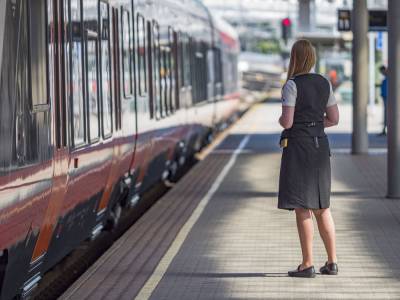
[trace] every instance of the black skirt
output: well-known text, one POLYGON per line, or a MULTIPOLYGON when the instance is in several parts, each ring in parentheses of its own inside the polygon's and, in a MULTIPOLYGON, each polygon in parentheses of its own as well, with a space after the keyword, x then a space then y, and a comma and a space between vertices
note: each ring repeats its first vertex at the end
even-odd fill
POLYGON ((318 138, 317 144, 314 137, 297 137, 289 138, 287 147, 283 149, 280 173, 279 185, 278 208, 283 209, 292 210, 296 208, 317 209, 328 208, 330 205, 331 179, 330 150, 328 138, 326 136, 318 138))

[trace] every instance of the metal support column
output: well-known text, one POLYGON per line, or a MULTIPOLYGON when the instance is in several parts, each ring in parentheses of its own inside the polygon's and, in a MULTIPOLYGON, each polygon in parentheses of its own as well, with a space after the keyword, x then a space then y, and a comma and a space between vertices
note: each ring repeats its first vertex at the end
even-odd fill
POLYGON ((353 100, 353 123, 352 146, 352 153, 357 154, 368 153, 367 115, 368 95, 369 88, 368 67, 368 41, 367 37, 368 29, 368 17, 367 0, 353 0, 352 28, 353 34, 353 100))
POLYGON ((396 0, 389 0, 388 3, 388 81, 388 181, 388 187, 387 196, 390 198, 400 198, 400 105, 399 101, 400 95, 400 1, 396 0))
POLYGON ((376 34, 375 32, 371 32, 368 34, 369 38, 369 105, 372 112, 374 113, 376 93, 375 88, 375 75, 376 77, 375 70, 375 44, 376 34))
POLYGON ((389 65, 388 64, 388 36, 387 32, 383 32, 382 51, 382 61, 385 66, 389 65))

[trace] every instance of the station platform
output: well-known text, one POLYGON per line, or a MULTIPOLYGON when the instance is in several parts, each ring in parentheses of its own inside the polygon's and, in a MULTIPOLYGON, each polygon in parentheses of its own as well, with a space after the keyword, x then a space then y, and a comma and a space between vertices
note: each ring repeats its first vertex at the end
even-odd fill
MULTIPOLYGON (((286 271, 296 268, 301 261, 301 254, 294 213, 277 209, 277 194, 281 151, 278 146, 280 129, 277 123, 280 111, 280 103, 267 102, 254 106, 234 125, 226 132, 223 140, 214 148, 186 175, 147 212, 83 275, 65 293, 60 299, 105 299, 109 300, 142 299, 384 299, 400 299, 400 200, 385 199, 386 177, 386 138, 374 135, 379 131, 379 111, 370 119, 370 154, 356 156, 350 155, 350 143, 351 107, 344 105, 340 107, 342 118, 340 126, 328 131, 332 148, 332 191, 331 206, 337 232, 338 259, 340 272, 338 276, 317 275, 314 279, 289 278, 286 271)), ((322 242, 315 227, 314 261, 317 269, 326 261, 326 255, 322 242)))

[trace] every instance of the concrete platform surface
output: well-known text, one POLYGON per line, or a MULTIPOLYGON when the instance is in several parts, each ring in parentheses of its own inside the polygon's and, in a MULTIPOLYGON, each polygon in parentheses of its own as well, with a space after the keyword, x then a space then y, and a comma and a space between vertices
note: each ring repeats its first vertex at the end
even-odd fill
MULTIPOLYGON (((159 201, 93 266, 63 295, 62 299, 197 299, 400 299, 400 200, 385 199, 386 175, 386 140, 373 134, 380 128, 377 120, 370 139, 373 150, 369 155, 352 156, 348 154, 350 122, 346 115, 350 108, 343 106, 343 122, 340 129, 330 130, 330 141, 333 149, 332 164, 332 210, 336 225, 339 267, 339 276, 318 276, 314 279, 287 278, 287 271, 296 267, 301 262, 301 253, 297 233, 294 213, 276 209, 280 157, 280 150, 277 146, 280 128, 276 124, 280 108, 279 102, 256 105, 240 121, 231 128, 226 139, 159 201)), ((316 227, 314 252, 316 268, 324 263, 327 257, 316 227)))

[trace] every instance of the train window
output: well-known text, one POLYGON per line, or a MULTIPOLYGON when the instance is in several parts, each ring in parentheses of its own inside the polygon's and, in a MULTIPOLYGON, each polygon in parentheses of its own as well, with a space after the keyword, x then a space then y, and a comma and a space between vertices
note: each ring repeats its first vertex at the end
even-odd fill
POLYGON ((193 95, 194 103, 198 103, 206 100, 207 96, 207 47, 206 43, 200 41, 196 41, 192 40, 192 65, 194 68, 195 72, 192 72, 192 77, 193 95))
MULTIPOLYGON (((48 83, 47 78, 47 48, 52 49, 53 45, 47 43, 47 34, 52 28, 48 27, 46 15, 47 9, 46 0, 38 0, 32 5, 26 1, 21 1, 14 3, 16 14, 6 13, 3 20, 6 24, 11 24, 4 33, 2 47, 3 55, 6 59, 2 61, 3 66, 0 76, 0 108, 2 124, 0 132, 0 175, 6 174, 15 168, 20 168, 48 160, 52 156, 50 113, 47 96, 48 83), (42 19, 33 21, 39 14, 42 19), (42 77, 38 80, 33 76, 42 77), (33 41, 34 37, 39 40, 33 41), (35 84, 42 85, 37 87, 35 84)), ((52 7, 48 6, 51 13, 52 7)))
POLYGON ((119 26, 119 10, 116 8, 112 8, 112 46, 113 44, 112 51, 113 65, 116 71, 113 73, 115 102, 114 104, 115 112, 114 116, 115 116, 115 129, 121 129, 122 122, 121 111, 121 99, 120 80, 121 76, 120 75, 120 47, 119 38, 120 40, 119 31, 120 33, 119 26))
POLYGON ((132 37, 131 30, 131 24, 130 15, 128 11, 124 9, 122 12, 122 60, 123 74, 124 96, 126 97, 133 94, 132 81, 132 57, 131 52, 132 46, 131 35, 132 37))
MULTIPOLYGON (((3 176, 10 172, 11 165, 16 165, 18 161, 18 157, 17 153, 18 147, 18 142, 23 139, 21 137, 20 139, 18 127, 20 124, 18 114, 20 112, 16 106, 21 97, 17 93, 14 97, 14 91, 11 92, 10 83, 15 87, 16 91, 20 91, 22 87, 27 86, 27 81, 21 82, 25 85, 16 84, 19 78, 17 71, 23 71, 23 67, 18 70, 19 64, 18 54, 16 44, 14 47, 12 42, 19 33, 22 38, 25 30, 22 26, 21 31, 16 28, 18 26, 10 26, 10 28, 4 32, 4 43, 2 44, 4 57, 9 57, 9 59, 3 61, 0 71, 0 111, 1 115, 0 146, 0 176, 3 176)), ((18 46, 26 52, 29 47, 23 42, 23 38, 18 46)), ((25 11, 22 6, 19 17, 23 20, 25 11)), ((12 18, 6 14, 4 18, 4 22, 12 21, 12 18)), ((25 60, 23 64, 27 64, 25 60)))
POLYGON ((181 31, 179 34, 179 52, 178 56, 179 60, 179 75, 180 87, 183 87, 185 83, 184 81, 185 71, 185 64, 184 60, 185 54, 185 37, 181 31))
POLYGON ((146 35, 145 20, 143 16, 139 14, 137 16, 137 43, 138 59, 139 89, 139 93, 141 96, 145 96, 147 92, 147 67, 146 56, 147 52, 146 43, 146 35))
POLYGON ((221 51, 219 48, 215 48, 214 51, 214 58, 215 64, 214 62, 215 68, 215 82, 217 83, 221 83, 222 81, 222 64, 221 59, 222 59, 221 55, 221 51))
MULTIPOLYGON (((61 37, 61 42, 63 46, 60 50, 61 54, 61 69, 63 70, 60 75, 61 75, 61 92, 60 103, 62 107, 61 114, 61 126, 57 124, 58 128, 59 128, 56 141, 57 143, 57 147, 60 148, 68 145, 68 135, 67 124, 68 126, 67 115, 68 111, 67 104, 70 94, 70 64, 69 66, 70 58, 70 38, 69 32, 70 16, 69 1, 64 0, 63 4, 63 14, 59 16, 62 18, 61 23, 65 25, 60 29, 61 37)), ((47 66, 48 74, 50 71, 49 66, 47 66)), ((50 61, 50 58, 47 59, 50 61)))
POLYGON ((156 116, 159 118, 163 116, 163 109, 161 89, 161 68, 160 64, 161 64, 160 41, 160 36, 159 27, 158 23, 154 21, 153 24, 153 65, 154 83, 153 92, 155 101, 156 111, 156 116))
POLYGON ((90 30, 86 30, 86 54, 85 52, 86 60, 86 81, 87 99, 89 111, 89 132, 90 140, 93 141, 99 137, 99 117, 98 94, 98 82, 97 61, 98 45, 97 40, 98 36, 96 32, 90 30))
POLYGON ((154 24, 150 21, 147 21, 147 36, 148 40, 147 41, 148 45, 147 49, 148 53, 149 79, 149 98, 148 96, 149 103, 149 107, 150 119, 154 119, 155 109, 155 104, 157 95, 156 90, 157 88, 157 84, 155 84, 156 76, 155 78, 156 75, 154 71, 155 61, 154 49, 155 45, 155 36, 153 33, 154 29, 153 28, 154 24))
POLYGON ((102 110, 102 114, 103 134, 105 137, 111 135, 112 131, 112 107, 111 84, 111 68, 110 45, 110 40, 109 5, 104 2, 100 2, 100 21, 101 51, 101 72, 100 70, 101 78, 101 88, 102 110))
POLYGON ((167 55, 168 75, 167 79, 168 81, 168 85, 167 83, 168 91, 168 100, 171 114, 174 110, 175 102, 174 92, 173 94, 174 88, 174 67, 173 46, 173 42, 174 44, 173 38, 174 32, 173 34, 173 30, 170 26, 168 29, 168 51, 167 55))
POLYGON ((197 96, 197 83, 196 85, 197 80, 198 70, 196 64, 196 56, 195 58, 196 52, 196 41, 191 37, 189 37, 189 59, 190 71, 189 76, 190 80, 190 84, 192 87, 192 94, 193 102, 196 102, 197 96))
POLYGON ((173 69, 173 76, 174 74, 173 81, 174 82, 173 89, 173 96, 175 100, 175 109, 179 109, 180 107, 179 83, 180 79, 180 66, 179 45, 179 36, 178 32, 174 31, 173 30, 172 39, 172 51, 173 65, 172 63, 173 69))
POLYGON ((166 115, 168 114, 168 110, 167 91, 167 75, 168 77, 167 54, 166 47, 164 46, 160 46, 160 97, 164 107, 164 111, 166 115))
POLYGON ((46 1, 28 1, 29 9, 29 47, 30 72, 31 96, 32 106, 40 105, 48 103, 47 94, 47 58, 46 23, 46 1))
POLYGON ((202 84, 200 101, 204 101, 207 100, 208 92, 208 88, 209 76, 210 76, 208 68, 208 53, 209 48, 208 43, 204 42, 201 44, 201 48, 202 58, 201 60, 202 76, 203 74, 201 84, 202 84))
POLYGON ((207 62, 208 62, 208 44, 204 42, 200 43, 200 48, 201 58, 199 62, 201 67, 200 67, 202 71, 201 74, 202 74, 200 84, 200 92, 199 101, 203 101, 207 100, 207 91, 209 78, 207 62))
POLYGON ((191 86, 192 84, 191 77, 192 79, 192 68, 193 70, 192 61, 192 38, 191 38, 188 36, 186 36, 185 43, 186 48, 185 53, 185 86, 191 86))
POLYGON ((81 145, 85 142, 86 130, 85 126, 86 118, 85 112, 83 70, 83 47, 82 24, 82 16, 80 6, 81 0, 71 0, 70 4, 71 16, 71 26, 70 35, 71 40, 70 47, 70 56, 71 62, 70 66, 71 70, 70 75, 71 88, 72 106, 71 115, 72 113, 72 131, 73 145, 76 147, 81 145))
POLYGON ((83 1, 84 12, 88 13, 84 15, 85 53, 85 59, 86 75, 85 79, 86 87, 86 101, 88 109, 89 121, 89 137, 91 142, 95 142, 99 137, 100 133, 99 118, 99 101, 98 97, 99 95, 98 64, 99 49, 98 40, 98 15, 90 13, 98 10, 98 1, 83 1))

